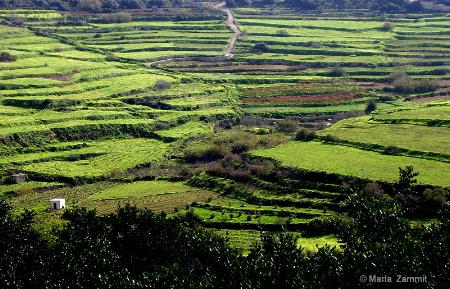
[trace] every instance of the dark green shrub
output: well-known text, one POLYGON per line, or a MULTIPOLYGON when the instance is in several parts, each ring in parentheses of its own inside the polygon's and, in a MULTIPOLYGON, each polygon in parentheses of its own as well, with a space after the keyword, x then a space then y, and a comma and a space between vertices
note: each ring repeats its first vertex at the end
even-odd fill
POLYGON ((16 61, 17 57, 7 52, 1 52, 0 55, 0 62, 11 62, 16 61))
POLYGON ((424 200, 426 201, 431 208, 441 208, 445 207, 447 203, 447 199, 446 197, 447 193, 444 189, 440 188, 437 188, 433 190, 432 190, 428 188, 424 191, 423 196, 424 200))
POLYGON ((296 134, 294 139, 298 141, 311 141, 315 139, 316 135, 314 131, 312 131, 305 129, 300 129, 296 134))
POLYGON ((253 46, 253 50, 261 52, 268 52, 270 49, 268 45, 266 43, 262 42, 261 43, 257 43, 253 46))
POLYGON ((391 155, 401 155, 404 151, 403 149, 396 146, 387 146, 383 151, 384 154, 391 155))
POLYGON ((339 138, 335 136, 328 134, 323 138, 324 142, 329 143, 334 143, 339 142, 339 138))
POLYGON ((338 225, 334 219, 328 218, 318 218, 308 222, 306 230, 302 232, 303 237, 304 236, 318 236, 323 235, 334 234, 338 233, 339 229, 338 225))
POLYGON ((370 114, 371 112, 376 110, 377 108, 377 106, 375 102, 374 101, 370 101, 367 105, 364 111, 366 114, 370 114))

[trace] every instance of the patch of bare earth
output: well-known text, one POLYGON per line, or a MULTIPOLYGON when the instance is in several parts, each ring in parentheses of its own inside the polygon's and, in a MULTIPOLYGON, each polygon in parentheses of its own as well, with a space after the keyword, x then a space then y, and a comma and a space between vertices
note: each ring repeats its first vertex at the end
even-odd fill
POLYGON ((54 74, 42 76, 44 78, 51 79, 59 81, 63 81, 68 82, 66 81, 71 81, 73 77, 76 73, 72 72, 71 73, 63 74, 54 74))

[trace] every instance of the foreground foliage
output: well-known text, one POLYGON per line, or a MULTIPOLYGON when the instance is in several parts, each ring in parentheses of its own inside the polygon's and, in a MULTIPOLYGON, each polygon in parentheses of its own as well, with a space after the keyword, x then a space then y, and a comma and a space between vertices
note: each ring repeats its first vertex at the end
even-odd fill
POLYGON ((148 210, 140 210, 128 205, 107 216, 98 216, 95 211, 83 209, 67 210, 62 216, 65 225, 55 229, 51 238, 40 236, 32 227, 32 213, 27 211, 18 216, 11 215, 11 207, 2 200, 0 206, 0 249, 1 254, 0 277, 2 288, 93 288, 186 288, 366 288, 371 284, 359 281, 361 275, 390 276, 395 281, 397 276, 427 276, 427 283, 408 283, 409 288, 448 288, 448 278, 450 254, 450 239, 449 230, 450 212, 448 207, 441 212, 441 221, 428 227, 412 228, 404 217, 400 204, 391 199, 370 199, 356 195, 348 199, 349 219, 339 220, 340 226, 338 235, 344 245, 342 250, 326 246, 318 249, 316 253, 305 252, 304 248, 298 248, 296 237, 288 233, 274 234, 262 233, 261 242, 253 245, 247 257, 242 256, 228 245, 226 240, 198 226, 195 214, 191 213, 170 219, 163 214, 158 215, 148 210))

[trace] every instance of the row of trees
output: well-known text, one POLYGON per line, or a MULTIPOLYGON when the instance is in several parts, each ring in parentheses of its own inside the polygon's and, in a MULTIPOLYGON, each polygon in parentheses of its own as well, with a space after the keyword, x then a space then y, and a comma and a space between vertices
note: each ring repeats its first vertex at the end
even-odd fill
POLYGON ((109 12, 121 9, 139 9, 164 6, 179 5, 183 3, 183 0, 13 0, 0 0, 0 8, 46 8, 62 10, 79 10, 93 12, 109 12))
MULTIPOLYGON (((303 10, 337 9, 359 8, 375 10, 390 13, 413 12, 420 12, 423 8, 419 1, 397 0, 330 0, 284 0, 280 1, 276 0, 264 0, 260 1, 244 0, 226 0, 229 7, 238 7, 256 5, 280 5, 294 7, 303 10)), ((107 11, 111 12, 120 9, 138 9, 167 6, 178 5, 182 4, 186 0, 13 0, 0 0, 0 8, 21 8, 25 7, 36 8, 49 8, 63 10, 81 10, 95 12, 107 11)), ((436 3, 448 4, 449 0, 440 0, 436 3)))
MULTIPOLYGON (((196 215, 191 212, 183 216, 168 219, 163 213, 159 214, 129 206, 118 208, 117 212, 104 216, 97 215, 95 211, 83 209, 66 210, 62 216, 65 221, 62 226, 55 228, 51 236, 42 236, 33 228, 33 213, 26 211, 19 215, 13 214, 11 206, 0 200, 0 288, 370 288, 386 287, 393 284, 379 283, 375 285, 369 276, 390 277, 394 284, 399 275, 410 277, 422 277, 418 283, 396 284, 395 288, 449 288, 450 256, 450 212, 448 205, 439 213, 440 221, 426 227, 411 227, 401 204, 393 199, 379 196, 370 198, 365 195, 354 194, 346 203, 348 218, 334 220, 342 244, 341 249, 326 246, 313 253, 297 247, 297 238, 288 233, 275 234, 262 233, 261 242, 252 246, 247 257, 243 256, 229 246, 226 240, 200 227, 196 215)), ((401 179, 397 185, 399 192, 410 194, 415 175, 411 169, 400 171, 401 179)))
POLYGON ((271 0, 256 1, 248 0, 226 0, 230 7, 233 3, 237 6, 266 5, 279 5, 288 6, 303 10, 337 9, 366 9, 368 8, 382 12, 392 13, 411 12, 418 12, 424 9, 423 8, 419 1, 397 0, 391 0, 387 1, 383 0, 309 0, 281 0, 283 1, 271 0))

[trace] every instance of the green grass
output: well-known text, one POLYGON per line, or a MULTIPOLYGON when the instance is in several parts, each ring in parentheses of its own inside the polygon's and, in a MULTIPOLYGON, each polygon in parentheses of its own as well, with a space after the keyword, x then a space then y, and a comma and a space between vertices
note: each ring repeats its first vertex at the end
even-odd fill
POLYGON ((60 187, 65 185, 64 183, 54 182, 42 182, 32 181, 28 181, 23 183, 17 184, 4 184, 0 185, 0 198, 2 198, 6 197, 12 193, 12 195, 19 196, 25 194, 33 193, 36 192, 41 189, 52 187, 60 187))
POLYGON ((42 158, 40 162, 34 162, 19 167, 24 171, 57 177, 58 176, 73 178, 96 178, 122 172, 140 165, 149 164, 154 164, 163 159, 169 145, 156 140, 148 139, 126 139, 124 140, 113 140, 89 143, 88 147, 83 149, 63 152, 68 158, 72 154, 84 155, 82 154, 95 154, 99 155, 86 159, 67 161, 58 160, 52 161, 46 161, 42 158))
POLYGON ((212 131, 210 126, 202 122, 188 122, 188 123, 177 126, 168 130, 166 130, 158 131, 157 133, 159 136, 178 139, 183 139, 192 136, 206 134, 212 131))
MULTIPOLYGON (((446 154, 450 154, 450 128, 446 127, 431 127, 418 125, 398 124, 381 124, 369 120, 369 116, 353 119, 347 119, 340 122, 325 130, 319 132, 319 135, 324 136, 328 134, 332 134, 340 139, 363 143, 378 144, 385 146, 396 146, 407 149, 428 152, 433 152, 446 154)), ((421 115, 418 112, 417 116, 421 115)))
POLYGON ((251 153, 254 155, 279 160, 285 165, 313 171, 320 171, 348 176, 374 180, 379 180, 393 182, 398 179, 398 168, 412 165, 415 171, 421 173, 417 178, 419 183, 446 187, 450 186, 450 181, 443 172, 448 170, 448 164, 440 162, 409 157, 384 155, 379 153, 363 150, 355 148, 317 142, 300 142, 292 141, 280 145, 274 148, 258 150, 251 153))
POLYGON ((404 109, 388 113, 384 113, 374 116, 375 120, 393 120, 397 119, 418 120, 424 119, 429 120, 450 120, 450 102, 443 101, 441 102, 437 102, 432 104, 428 104, 420 106, 416 106, 406 107, 404 109))
POLYGON ((200 190, 185 185, 181 182, 171 182, 160 180, 155 180, 153 181, 140 181, 127 184, 118 185, 113 187, 91 195, 88 199, 93 201, 106 200, 120 199, 137 198, 150 196, 154 196, 166 194, 175 194, 185 192, 192 192, 200 190))
POLYGON ((302 247, 306 250, 311 251, 317 251, 317 249, 326 245, 328 245, 332 247, 340 248, 340 244, 338 239, 333 235, 324 235, 326 236, 310 237, 300 237, 297 244, 302 247))

